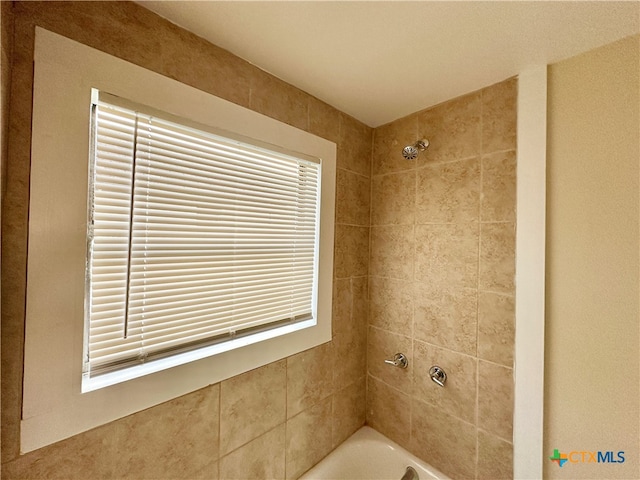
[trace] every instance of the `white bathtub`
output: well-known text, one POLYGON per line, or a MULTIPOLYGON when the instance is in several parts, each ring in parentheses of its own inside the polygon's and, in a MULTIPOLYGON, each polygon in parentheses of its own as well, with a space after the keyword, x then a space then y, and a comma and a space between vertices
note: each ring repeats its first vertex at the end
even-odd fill
POLYGON ((370 427, 365 426, 355 433, 318 464, 301 477, 300 480, 400 480, 404 474, 407 466, 411 466, 417 471, 420 480, 448 480, 449 478, 370 427))

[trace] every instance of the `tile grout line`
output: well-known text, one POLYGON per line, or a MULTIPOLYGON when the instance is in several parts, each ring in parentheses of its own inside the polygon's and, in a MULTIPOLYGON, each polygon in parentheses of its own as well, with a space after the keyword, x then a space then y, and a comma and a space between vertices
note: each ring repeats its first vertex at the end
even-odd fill
POLYGON ((354 175, 358 177, 361 177, 368 180, 371 180, 371 177, 364 174, 351 169, 339 166, 336 166, 336 171, 340 170, 347 173, 354 175))
MULTIPOLYGON (((412 265, 411 274, 411 290, 410 294, 411 302, 411 329, 410 333, 411 347, 411 362, 413 363, 415 359, 415 334, 416 330, 415 326, 416 316, 415 303, 417 279, 416 265, 417 251, 416 230, 418 206, 418 189, 419 185, 418 164, 416 161, 413 176, 412 240, 413 246, 411 253, 411 261, 412 265)), ((415 390, 416 374, 415 368, 412 367, 410 388, 411 392, 409 398, 409 438, 408 443, 411 447, 414 443, 413 426, 415 421, 414 416, 414 402, 413 398, 415 390)), ((420 125, 419 115, 416 115, 416 137, 422 136, 420 125)))
POLYGON ((284 453, 284 474, 286 479, 287 477, 288 452, 287 445, 287 438, 289 433, 288 402, 288 385, 289 381, 288 376, 288 360, 289 359, 285 358, 285 411, 284 426, 285 430, 284 453))
MULTIPOLYGON (((354 277, 351 277, 349 281, 349 293, 350 291, 349 300, 349 314, 350 322, 352 329, 355 325, 355 317, 354 312, 355 308, 355 294, 354 277)), ((366 344, 365 345, 365 365, 367 360, 366 357, 367 353, 366 344)), ((333 444, 333 417, 332 419, 332 446, 333 444)), ((332 415, 333 413, 333 398, 332 400, 332 415)), ((334 392, 335 390, 335 381, 334 383, 334 392)), ((365 370, 367 367, 365 366, 365 370)), ((357 335, 357 328, 356 333, 357 335)), ((366 337, 365 340, 366 343, 366 337)))
POLYGON ((483 433, 483 434, 491 436, 495 438, 508 444, 513 445, 513 441, 506 440, 506 439, 484 428, 483 428, 478 427, 478 431, 483 433))
POLYGON ((369 331, 371 316, 371 269, 372 247, 372 230, 373 208, 373 192, 374 166, 376 129, 372 129, 370 141, 369 176, 369 228, 367 267, 367 318, 364 336, 365 346, 365 385, 364 424, 368 424, 369 386, 368 375, 369 377, 369 357, 368 352, 369 348, 369 331))
POLYGON ((479 329, 480 325, 479 304, 480 278, 481 251, 482 245, 482 228, 481 224, 482 216, 482 206, 484 190, 483 177, 484 169, 482 160, 484 153, 484 93, 481 89, 480 94, 480 159, 479 163, 480 169, 480 190, 478 210, 478 233, 477 256, 476 297, 476 370, 475 409, 475 451, 474 468, 475 478, 478 479, 479 453, 479 435, 478 431, 479 421, 479 387, 480 377, 479 372, 480 368, 479 355, 479 329))
MULTIPOLYGON (((498 290, 482 289, 473 287, 469 287, 455 286, 456 287, 442 289, 441 291, 450 292, 459 292, 470 291, 480 293, 487 293, 495 295, 502 297, 509 297, 514 298, 515 295, 513 293, 497 291, 498 290)), ((379 275, 370 275, 371 278, 394 281, 395 282, 405 282, 409 280, 406 278, 391 277, 379 275)), ((345 277, 339 278, 339 277, 335 279, 339 279, 343 280, 349 277, 345 277)), ((415 285, 415 284, 419 283, 418 281, 410 282, 415 285)), ((361 278, 364 276, 358 276, 354 278, 361 278)))
POLYGON ((222 448, 221 450, 222 438, 221 434, 222 412, 221 414, 222 406, 222 382, 223 381, 219 382, 218 395, 218 450, 217 455, 218 471, 218 475, 219 475, 221 455, 222 448))
MULTIPOLYGON (((411 405, 415 399, 415 401, 429 406, 434 408, 439 409, 438 405, 428 401, 420 398, 412 393, 407 393, 390 384, 386 382, 382 379, 372 374, 369 374, 369 377, 382 384, 386 387, 395 391, 396 392, 409 398, 411 405)), ((459 417, 451 413, 443 412, 444 414, 475 428, 477 431, 477 426, 473 423, 468 420, 459 417)), ((498 438, 502 438, 494 434, 490 434, 498 438)))
POLYGON ((368 327, 385 332, 389 334, 398 336, 420 343, 442 350, 469 358, 478 362, 482 362, 511 370, 512 367, 487 359, 483 358, 467 353, 452 349, 446 346, 440 345, 427 341, 410 337, 401 333, 400 333, 374 325, 368 325, 368 327))

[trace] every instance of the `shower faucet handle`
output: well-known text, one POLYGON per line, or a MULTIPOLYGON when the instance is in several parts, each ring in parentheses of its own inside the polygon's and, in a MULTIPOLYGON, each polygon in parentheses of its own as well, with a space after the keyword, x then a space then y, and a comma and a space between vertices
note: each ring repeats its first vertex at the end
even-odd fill
POLYGON ((446 372, 440 367, 435 365, 430 368, 429 373, 432 381, 443 388, 447 378, 446 372))
POLYGON ((389 359, 385 359, 384 363, 392 365, 396 367, 406 369, 408 366, 408 360, 406 356, 402 353, 396 353, 394 356, 393 360, 389 359))

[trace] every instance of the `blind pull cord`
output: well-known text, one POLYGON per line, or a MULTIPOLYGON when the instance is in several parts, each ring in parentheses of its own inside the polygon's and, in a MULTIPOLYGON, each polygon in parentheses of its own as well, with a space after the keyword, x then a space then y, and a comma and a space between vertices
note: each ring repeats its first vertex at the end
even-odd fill
POLYGON ((126 279, 125 300, 125 307, 123 339, 128 338, 128 326, 129 314, 131 265, 132 249, 133 227, 134 208, 135 196, 135 186, 137 159, 138 129, 139 117, 136 113, 134 128, 134 141, 132 161, 132 170, 131 193, 130 201, 129 224, 128 252, 127 257, 126 279))

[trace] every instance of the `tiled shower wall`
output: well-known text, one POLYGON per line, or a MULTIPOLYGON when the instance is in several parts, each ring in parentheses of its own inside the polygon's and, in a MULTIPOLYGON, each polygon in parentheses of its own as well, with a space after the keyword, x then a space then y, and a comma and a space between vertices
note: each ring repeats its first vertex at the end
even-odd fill
MULTIPOLYGON (((7 188, 2 214, 2 478, 85 479, 203 479, 230 478, 246 479, 297 478, 364 423, 370 168, 372 130, 337 110, 135 4, 127 2, 18 2, 14 3, 15 35, 11 91, 7 188), (25 297, 34 29, 37 25, 338 143, 338 152, 334 318, 332 342, 222 382, 25 455, 19 456, 19 424, 21 405, 25 297)), ((3 64, 3 89, 8 85, 3 64)))
POLYGON ((370 269, 370 309, 368 335, 367 423, 453 478, 512 478, 515 221, 516 113, 517 81, 512 79, 414 114, 376 129, 372 165, 372 197, 370 269), (432 145, 415 160, 410 162, 401 157, 402 148, 426 137, 432 145), (438 387, 428 376, 430 366, 439 365, 447 374, 446 388, 438 387), (405 371, 383 363, 397 352, 406 353, 410 365, 405 371))

